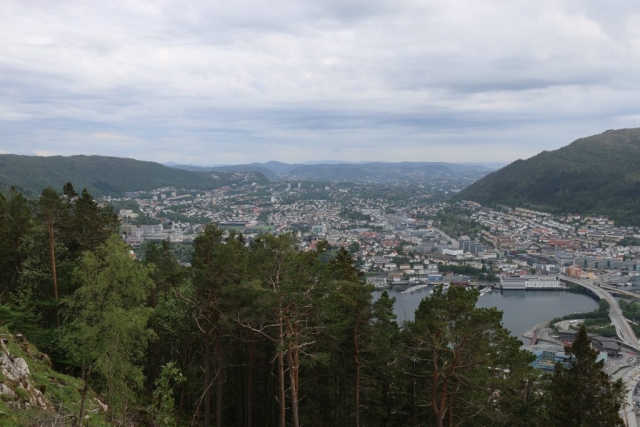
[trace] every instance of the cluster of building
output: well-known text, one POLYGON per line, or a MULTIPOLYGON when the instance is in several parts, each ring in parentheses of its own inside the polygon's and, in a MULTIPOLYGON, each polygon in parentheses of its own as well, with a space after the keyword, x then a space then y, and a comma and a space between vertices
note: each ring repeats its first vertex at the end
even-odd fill
MULTIPOLYGON (((407 198, 400 200, 388 189, 383 192, 373 184, 333 183, 328 185, 311 182, 266 182, 254 180, 255 174, 237 172, 232 175, 228 185, 209 191, 162 188, 147 192, 128 193, 124 198, 111 200, 116 203, 136 203, 138 210, 129 206, 118 211, 123 221, 121 231, 123 238, 134 247, 148 241, 166 240, 177 243, 190 243, 211 222, 243 232, 249 241, 260 233, 267 232, 276 234, 292 232, 298 236, 301 250, 313 250, 320 240, 326 240, 332 250, 344 247, 351 252, 359 268, 377 282, 434 281, 440 279, 438 265, 462 265, 501 275, 501 286, 506 289, 556 288, 561 286, 557 278, 561 273, 573 277, 592 277, 605 272, 611 282, 628 280, 629 275, 640 274, 640 247, 619 245, 620 240, 640 238, 637 227, 618 227, 604 217, 582 217, 576 214, 561 216, 519 208, 513 209, 502 206, 492 210, 472 202, 445 203, 430 201, 429 191, 409 191, 407 198), (448 235, 438 227, 438 218, 451 207, 466 213, 466 220, 481 230, 471 235, 448 235)), ((441 278, 458 282, 472 281, 465 276, 445 275, 441 278)))
POLYGON ((503 206, 496 210, 483 207, 473 202, 464 202, 459 204, 469 212, 469 218, 483 228, 479 240, 494 248, 500 256, 510 260, 519 267, 526 267, 552 274, 562 273, 572 277, 593 279, 597 273, 608 273, 614 282, 628 281, 628 276, 640 275, 640 246, 619 243, 623 240, 632 241, 640 238, 640 233, 637 227, 616 227, 613 221, 601 216, 593 217, 582 217, 577 214, 554 216, 548 213, 519 208, 511 209, 503 206))
MULTIPOLYGON (((529 346, 525 347, 534 354, 536 358, 532 365, 535 368, 547 371, 553 371, 558 362, 567 366, 570 360, 570 356, 565 353, 563 348, 559 344, 561 344, 568 346, 572 345, 578 332, 574 330, 561 330, 554 338, 558 344, 547 344, 529 346)), ((592 348, 598 352, 596 362, 605 361, 610 357, 619 357, 621 354, 619 344, 613 339, 595 334, 589 333, 589 339, 592 348)))

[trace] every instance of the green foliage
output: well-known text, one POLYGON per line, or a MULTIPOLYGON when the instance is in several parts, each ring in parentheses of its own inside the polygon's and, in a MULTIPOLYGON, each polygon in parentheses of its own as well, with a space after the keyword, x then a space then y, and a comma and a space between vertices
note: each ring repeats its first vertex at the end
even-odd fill
POLYGON ((15 290, 24 259, 26 255, 22 242, 31 232, 34 226, 31 209, 26 198, 12 186, 7 200, 1 193, 0 196, 0 295, 15 290))
POLYGON ((152 310, 145 306, 149 292, 154 285, 150 279, 148 269, 130 257, 128 249, 119 237, 114 235, 94 252, 85 252, 81 258, 75 277, 81 287, 69 298, 66 313, 70 322, 65 326, 63 344, 75 362, 84 369, 91 369, 100 376, 112 415, 121 417, 130 403, 136 400, 135 390, 142 389, 144 377, 140 361, 144 354, 147 345, 155 336, 146 326, 152 310))
POLYGON ((122 196, 125 191, 146 191, 157 188, 171 186, 194 189, 211 189, 227 182, 226 180, 214 179, 209 174, 170 168, 157 163, 122 158, 99 156, 42 157, 1 154, 0 159, 0 189, 7 189, 13 184, 22 192, 32 197, 47 187, 61 188, 68 181, 74 182, 78 188, 85 188, 93 194, 102 195, 122 196))
POLYGON ((490 282, 494 282, 499 280, 493 271, 486 272, 486 267, 484 266, 480 269, 472 267, 465 265, 460 266, 456 265, 450 265, 438 264, 438 272, 452 272, 459 275, 466 275, 477 278, 481 280, 486 280, 490 282))
POLYGON ((177 367, 174 362, 169 362, 162 367, 162 371, 160 377, 155 380, 155 389, 152 394, 153 399, 153 403, 148 407, 148 411, 153 418, 153 427, 172 427, 176 425, 175 408, 174 387, 186 381, 177 367))
POLYGON ((513 206, 522 206, 556 213, 577 212, 584 214, 606 214, 620 224, 636 225, 640 223, 640 190, 637 166, 640 161, 640 129, 621 129, 577 140, 567 146, 552 152, 545 151, 527 160, 518 160, 476 182, 456 195, 457 200, 472 200, 485 205, 505 204, 513 206))
POLYGON ((346 219, 354 220, 369 221, 371 218, 371 216, 360 212, 343 209, 339 214, 341 218, 346 219))
MULTIPOLYGON (((507 398, 508 390, 525 379, 531 372, 530 363, 533 355, 519 349, 521 343, 502 326, 502 313, 494 308, 475 308, 479 292, 459 287, 452 287, 445 293, 441 286, 435 289, 431 297, 422 300, 416 312, 414 321, 406 323, 408 353, 405 357, 410 364, 406 367, 419 384, 423 384, 418 395, 411 398, 427 408, 421 418, 435 426, 464 424, 475 418, 482 419, 481 425, 487 425, 505 421, 499 404, 492 404, 499 394, 503 400, 507 398)), ((418 416, 415 405, 413 415, 418 416)))
POLYGON ((598 301, 599 308, 597 309, 601 312, 603 312, 608 313, 610 309, 610 305, 606 299, 603 298, 598 301))
POLYGON ((635 321, 640 321, 640 303, 624 300, 620 300, 619 305, 622 311, 624 316, 629 319, 635 321))
POLYGON ((550 409, 550 426, 568 427, 607 426, 625 426, 618 413, 623 403, 625 389, 622 381, 611 382, 606 373, 602 370, 604 361, 596 362, 598 352, 592 349, 587 334, 586 328, 582 325, 572 346, 565 347, 565 351, 570 357, 567 367, 559 362, 556 366, 550 388, 551 396, 550 409))
POLYGON ((439 212, 436 216, 436 220, 438 223, 438 228, 451 237, 466 235, 473 239, 477 238, 481 231, 485 229, 482 225, 471 220, 469 210, 456 207, 450 207, 439 212))
MULTIPOLYGON (((68 419, 78 412, 80 398, 81 380, 72 376, 57 372, 50 366, 45 355, 31 343, 18 343, 6 327, 0 325, 0 332, 8 341, 8 347, 12 357, 24 359, 28 366, 31 374, 31 381, 35 388, 41 391, 46 399, 52 404, 56 412, 50 413, 35 408, 30 410, 19 409, 14 406, 7 405, 3 399, 6 395, 0 396, 0 426, 5 427, 40 425, 55 425, 55 420, 68 419)), ((99 411, 95 398, 97 397, 94 393, 90 393, 88 407, 91 411, 89 418, 91 425, 97 427, 106 425, 104 413, 99 411)), ((23 389, 16 387, 14 391, 23 401, 28 401, 28 396, 23 389)), ((4 377, 0 372, 0 383, 4 382, 4 377)), ((14 385, 8 385, 13 391, 14 385)))

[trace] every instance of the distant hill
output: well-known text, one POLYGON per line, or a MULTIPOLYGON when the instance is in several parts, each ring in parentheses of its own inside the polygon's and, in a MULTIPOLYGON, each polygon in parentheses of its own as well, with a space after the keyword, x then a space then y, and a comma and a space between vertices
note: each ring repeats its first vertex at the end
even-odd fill
POLYGON ((149 190, 160 187, 171 186, 194 189, 211 189, 219 185, 219 179, 214 179, 208 174, 195 172, 167 167, 157 163, 124 158, 97 156, 43 157, 0 154, 0 189, 5 192, 11 185, 15 185, 22 192, 27 195, 39 194, 45 187, 50 186, 58 190, 67 182, 71 182, 78 191, 86 187, 94 196, 106 195, 122 196, 125 191, 149 190))
POLYGON ((432 162, 409 162, 389 163, 385 162, 353 163, 330 161, 326 163, 315 163, 293 164, 271 161, 264 163, 255 163, 240 165, 233 165, 213 167, 197 167, 190 165, 175 165, 171 167, 192 170, 221 171, 253 171, 262 173, 269 178, 278 179, 300 179, 330 181, 352 181, 356 182, 367 181, 387 181, 397 179, 423 179, 439 175, 446 175, 464 173, 487 173, 492 170, 480 164, 463 164, 432 162))
POLYGON ((303 165, 292 170, 289 174, 294 178, 339 181, 374 181, 415 178, 420 179, 432 177, 439 174, 446 175, 476 171, 489 172, 484 166, 429 162, 405 162, 395 163, 374 162, 362 164, 334 164, 312 165, 303 165))
POLYGON ((486 205, 504 204, 514 206, 524 206, 559 213, 604 214, 621 224, 640 225, 640 129, 608 130, 601 134, 577 140, 565 147, 551 152, 545 151, 527 160, 518 160, 476 182, 456 195, 456 199, 471 200, 486 205))

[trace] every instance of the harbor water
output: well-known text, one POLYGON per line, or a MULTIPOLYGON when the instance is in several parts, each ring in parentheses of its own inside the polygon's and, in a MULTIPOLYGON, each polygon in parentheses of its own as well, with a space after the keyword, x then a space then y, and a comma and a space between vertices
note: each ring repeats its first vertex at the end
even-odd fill
MULTIPOLYGON (((546 290, 495 290, 479 298, 477 307, 495 307, 503 312, 503 325, 515 336, 522 340, 522 334, 537 324, 558 317, 577 312, 589 312, 598 308, 598 302, 587 295, 568 292, 561 290, 550 291, 546 290)), ((422 299, 428 296, 433 287, 431 286, 412 293, 400 293, 405 288, 395 288, 389 291, 389 295, 396 298, 394 310, 399 322, 413 319, 414 313, 422 299)), ((373 296, 374 300, 379 298, 381 291, 374 291, 373 296)))

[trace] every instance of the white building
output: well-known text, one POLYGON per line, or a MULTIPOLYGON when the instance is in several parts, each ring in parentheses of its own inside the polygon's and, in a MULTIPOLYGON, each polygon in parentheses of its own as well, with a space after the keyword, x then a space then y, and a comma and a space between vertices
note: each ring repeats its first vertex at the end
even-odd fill
POLYGON ((535 275, 513 276, 504 275, 500 277, 501 289, 558 289, 562 287, 559 279, 555 276, 539 276, 535 275))

